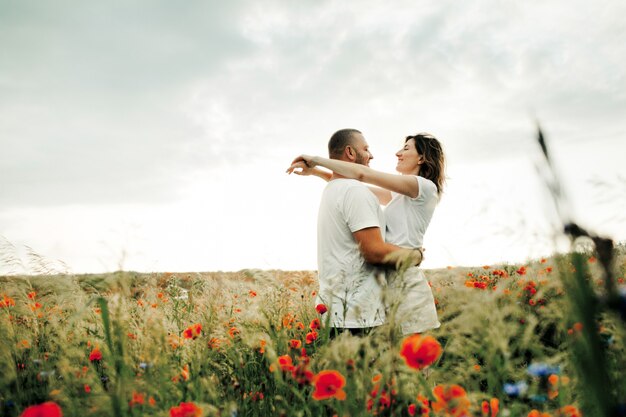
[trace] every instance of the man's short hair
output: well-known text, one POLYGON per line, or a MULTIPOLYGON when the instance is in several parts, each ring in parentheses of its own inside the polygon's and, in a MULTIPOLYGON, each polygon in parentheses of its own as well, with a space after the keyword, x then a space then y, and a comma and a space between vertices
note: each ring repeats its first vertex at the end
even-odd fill
POLYGON ((358 134, 362 134, 359 130, 353 129, 342 129, 334 133, 331 137, 328 144, 329 158, 334 159, 340 159, 346 147, 352 144, 354 135, 358 134))

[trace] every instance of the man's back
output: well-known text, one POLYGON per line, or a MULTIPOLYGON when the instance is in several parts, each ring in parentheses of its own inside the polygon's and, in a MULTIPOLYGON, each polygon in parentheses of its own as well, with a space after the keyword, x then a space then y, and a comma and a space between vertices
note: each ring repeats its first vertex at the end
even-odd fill
POLYGON ((383 232, 385 228, 383 213, 376 198, 361 182, 349 179, 334 179, 328 183, 322 196, 318 217, 318 262, 320 290, 318 296, 318 301, 327 305, 333 315, 331 323, 332 327, 349 328, 371 327, 383 324, 385 320, 384 307, 382 301, 382 290, 376 280, 376 269, 366 263, 353 236, 353 232, 372 227, 379 227, 383 232))

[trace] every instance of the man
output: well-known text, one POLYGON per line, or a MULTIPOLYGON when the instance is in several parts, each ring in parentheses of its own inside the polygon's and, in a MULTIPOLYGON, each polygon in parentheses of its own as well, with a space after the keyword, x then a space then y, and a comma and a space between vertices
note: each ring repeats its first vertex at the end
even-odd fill
MULTIPOLYGON (((319 282, 318 303, 323 303, 329 308, 331 315, 330 325, 339 332, 348 331, 354 334, 361 334, 385 323, 385 309, 382 296, 382 289, 377 279, 380 270, 376 266, 395 265, 406 259, 413 265, 418 265, 422 260, 421 251, 403 248, 384 242, 385 224, 383 214, 377 199, 367 186, 356 180, 346 178, 336 173, 330 174, 324 171, 308 168, 303 158, 299 157, 294 160, 287 172, 295 172, 301 175, 316 175, 329 180, 321 199, 318 217, 318 276, 319 282), (300 168, 301 172, 293 170, 300 168)), ((369 162, 373 157, 361 132, 354 129, 342 129, 333 134, 328 144, 330 158, 369 166, 369 162)))

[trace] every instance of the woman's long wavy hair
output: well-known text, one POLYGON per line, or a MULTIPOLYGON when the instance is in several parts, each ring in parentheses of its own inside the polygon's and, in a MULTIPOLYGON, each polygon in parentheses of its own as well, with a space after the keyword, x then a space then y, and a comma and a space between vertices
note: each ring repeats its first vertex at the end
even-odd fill
POLYGON ((443 149, 441 143, 431 134, 423 132, 415 135, 406 136, 405 143, 409 140, 413 138, 417 150, 419 154, 424 156, 424 162, 420 167, 419 175, 432 181, 436 185, 439 196, 443 193, 445 178, 445 159, 443 149))

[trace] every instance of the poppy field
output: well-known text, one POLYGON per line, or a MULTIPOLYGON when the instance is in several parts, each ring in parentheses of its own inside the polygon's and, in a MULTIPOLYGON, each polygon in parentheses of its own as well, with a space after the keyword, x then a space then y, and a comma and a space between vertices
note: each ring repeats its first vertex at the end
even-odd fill
POLYGON ((480 416, 562 417, 623 415, 626 390, 624 343, 624 281, 626 266, 623 246, 618 246, 612 253, 609 276, 597 254, 588 250, 531 261, 523 265, 491 265, 425 270, 434 293, 442 327, 424 334, 402 337, 392 322, 360 338, 349 334, 331 335, 326 323, 330 313, 324 305, 315 305, 316 279, 314 271, 295 272, 250 270, 225 273, 152 273, 119 272, 101 275, 45 275, 0 277, 0 414, 6 416, 480 416))

